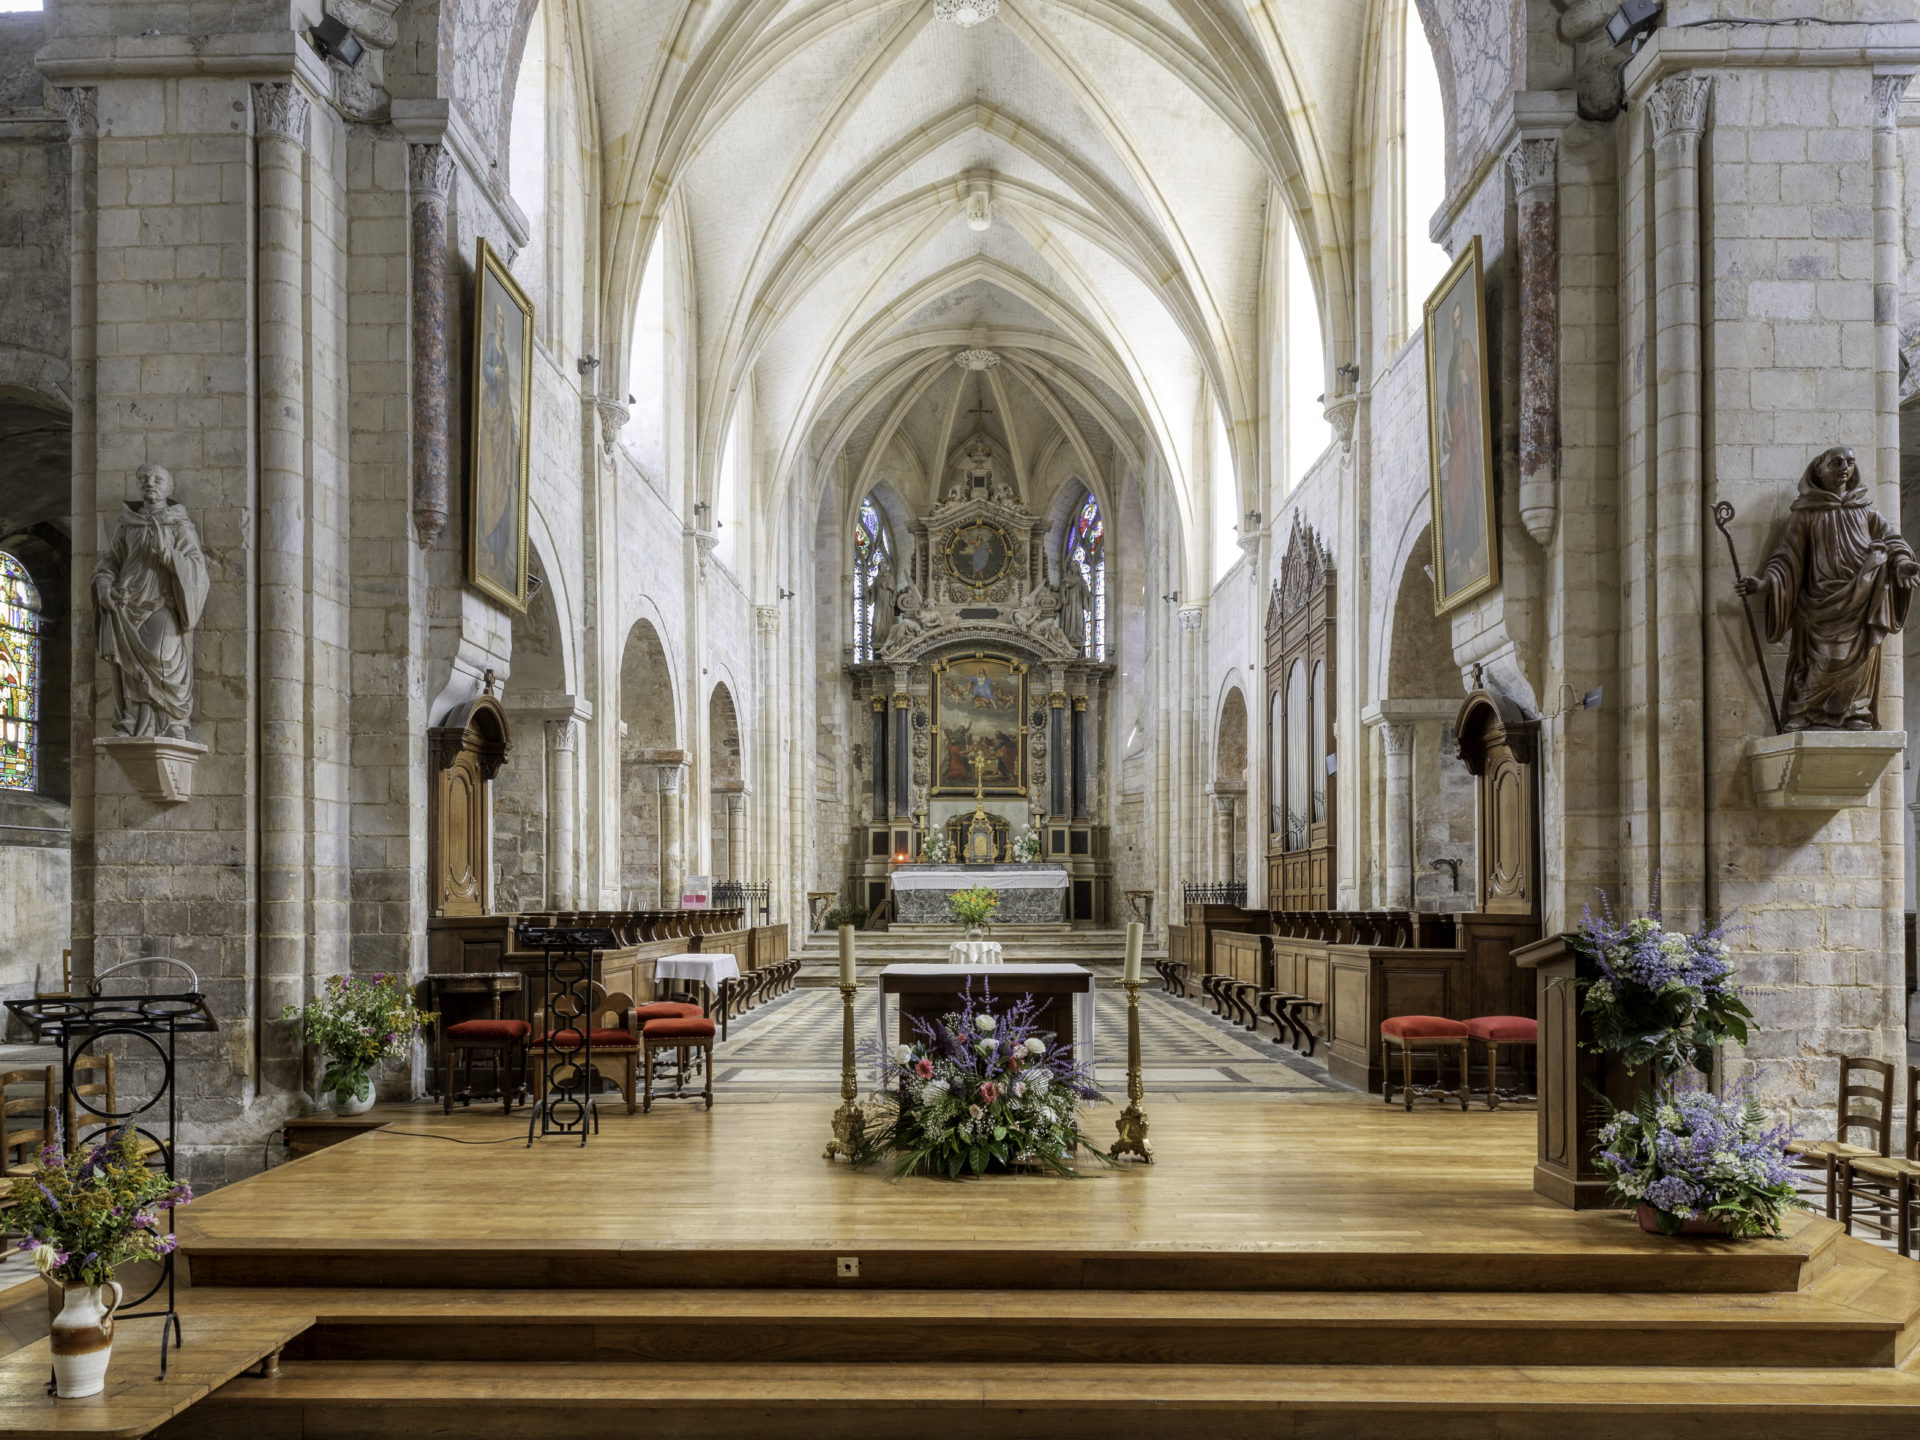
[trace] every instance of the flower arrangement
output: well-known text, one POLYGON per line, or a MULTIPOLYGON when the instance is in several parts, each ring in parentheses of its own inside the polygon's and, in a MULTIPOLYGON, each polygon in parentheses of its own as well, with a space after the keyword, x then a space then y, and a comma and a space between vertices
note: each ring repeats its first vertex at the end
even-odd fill
POLYGON ((950 846, 944 834, 936 831, 929 831, 923 838, 921 846, 921 857, 925 863, 936 864, 948 863, 950 856, 950 846))
POLYGON ((1592 959, 1598 975, 1572 982, 1582 989, 1581 1011, 1591 1019, 1596 1047, 1619 1055, 1629 1070, 1650 1067, 1656 1082, 1690 1067, 1710 1077, 1714 1046, 1729 1039, 1744 1044, 1752 1013, 1737 993, 1722 926, 1704 927, 1690 935, 1662 929, 1656 910, 1619 923, 1603 898, 1603 919, 1597 920, 1588 909, 1578 932, 1568 938, 1573 950, 1592 959))
POLYGON ((436 1014, 416 1009, 399 976, 379 972, 369 978, 330 976, 321 993, 303 1009, 287 1005, 282 1018, 301 1021, 303 1039, 320 1047, 329 1059, 319 1089, 339 1102, 371 1096, 371 1072, 382 1063, 405 1056, 420 1029, 434 1020, 436 1014))
POLYGON ((1013 857, 1018 863, 1027 864, 1034 863, 1039 857, 1042 846, 1041 837, 1035 829, 1029 826, 1012 846, 1013 857))
POLYGON ((859 905, 845 905, 832 908, 823 915, 821 923, 826 930, 836 930, 843 925, 851 925, 857 928, 862 926, 870 913, 868 907, 859 905))
POLYGON ((1766 1127, 1763 1110, 1742 1091, 1721 1098, 1700 1087, 1687 1087, 1663 1097, 1645 1092, 1635 1109, 1617 1111, 1599 1135, 1598 1167, 1612 1176, 1612 1195, 1623 1207, 1649 1210, 1660 1234, 1674 1235, 1690 1220, 1716 1221, 1725 1234, 1738 1238, 1778 1235, 1785 1211, 1802 1203, 1795 1195, 1784 1150, 1786 1127, 1766 1127))
POLYGON ((158 1214, 192 1200, 190 1185, 149 1166, 142 1157, 130 1120, 82 1152, 65 1153, 57 1119, 53 1138, 40 1152, 32 1171, 12 1182, 13 1224, 24 1234, 18 1249, 31 1252, 35 1269, 56 1282, 100 1286, 110 1283, 117 1265, 162 1258, 176 1248, 175 1236, 163 1227, 158 1214))
POLYGON ((986 925, 998 907, 999 901, 996 891, 986 887, 973 887, 955 892, 949 897, 949 910, 955 920, 969 928, 986 925))
POLYGON ((897 1108, 890 1120, 868 1130, 853 1158, 862 1165, 893 1155, 896 1175, 925 1174, 955 1178, 1032 1162, 1064 1176, 1075 1175, 1068 1161, 1076 1146, 1085 1148, 1105 1163, 1112 1159, 1084 1137, 1077 1124, 1078 1102, 1100 1098, 1089 1069, 1074 1062, 1071 1052, 1033 1022, 1038 1003, 1029 995, 999 1014, 992 1012, 990 992, 976 1001, 969 984, 960 1010, 934 1023, 912 1018, 915 1042, 895 1047, 884 1056, 888 1083, 897 1093, 897 1108))

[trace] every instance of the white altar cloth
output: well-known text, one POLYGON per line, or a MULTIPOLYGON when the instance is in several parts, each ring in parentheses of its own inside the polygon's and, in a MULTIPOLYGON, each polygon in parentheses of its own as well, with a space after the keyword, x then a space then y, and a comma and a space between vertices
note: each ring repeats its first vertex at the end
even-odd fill
POLYGON ((997 965, 1005 963, 1001 943, 988 940, 976 941, 963 940, 950 943, 948 950, 948 963, 954 965, 997 965))
POLYGON ((891 884, 897 890, 956 889, 956 880, 964 880, 964 887, 981 887, 998 890, 1027 889, 1065 890, 1069 881, 1065 868, 1048 865, 1018 865, 1012 866, 902 865, 891 872, 891 884))
POLYGON ((662 957, 656 962, 655 973, 657 979, 671 979, 695 981, 711 987, 723 980, 738 977, 739 971, 735 957, 726 953, 705 954, 683 953, 662 957))

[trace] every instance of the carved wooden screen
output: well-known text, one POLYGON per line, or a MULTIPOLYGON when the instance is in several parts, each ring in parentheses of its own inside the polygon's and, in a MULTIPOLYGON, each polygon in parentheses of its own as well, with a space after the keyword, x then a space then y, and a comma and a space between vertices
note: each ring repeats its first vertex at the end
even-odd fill
POLYGON ((1477 780, 1478 848, 1476 863, 1480 912, 1488 914, 1537 915, 1539 911, 1539 875, 1541 860, 1540 808, 1536 763, 1538 723, 1525 719, 1519 708, 1481 688, 1468 695, 1456 723, 1461 757, 1477 780))
POLYGON ((502 707, 489 695, 483 695, 450 713, 446 724, 429 730, 429 754, 433 773, 430 791, 429 864, 431 913, 438 916, 475 916, 488 913, 490 874, 490 785, 510 750, 509 727, 502 707))
POLYGON ((1333 561, 1316 532, 1295 515, 1291 537, 1271 594, 1266 626, 1267 726, 1267 771, 1269 787, 1268 905, 1277 909, 1328 909, 1333 907, 1337 809, 1332 782, 1338 749, 1330 709, 1335 692, 1335 581, 1333 561))

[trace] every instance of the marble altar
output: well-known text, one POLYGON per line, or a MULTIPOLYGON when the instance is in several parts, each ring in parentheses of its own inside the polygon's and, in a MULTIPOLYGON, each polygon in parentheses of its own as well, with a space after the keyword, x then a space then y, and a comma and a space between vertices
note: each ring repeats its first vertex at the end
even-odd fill
POLYGON ((947 904, 952 893, 981 886, 995 891, 1000 902, 991 924, 1058 923, 1064 921, 1068 876, 1064 866, 1043 864, 1007 865, 924 864, 898 867, 889 877, 896 901, 896 920, 902 924, 954 924, 947 904))

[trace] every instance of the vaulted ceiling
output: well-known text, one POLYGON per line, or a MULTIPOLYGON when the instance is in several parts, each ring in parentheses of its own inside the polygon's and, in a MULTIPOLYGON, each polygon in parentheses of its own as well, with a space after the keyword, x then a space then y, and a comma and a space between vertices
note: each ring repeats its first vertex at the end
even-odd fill
POLYGON ((1333 365, 1351 345, 1342 296, 1351 292, 1345 162, 1368 3, 1223 5, 1217 0, 1001 0, 997 17, 967 28, 935 20, 933 0, 581 0, 597 95, 607 214, 605 313, 614 327, 631 315, 645 261, 664 216, 677 215, 696 315, 702 484, 709 487, 735 397, 750 377, 768 482, 782 488, 799 472, 870 481, 883 463, 932 484, 946 455, 978 426, 1028 463, 1063 445, 1084 465, 1165 475, 1189 520, 1196 495, 1194 440, 1209 392, 1226 414, 1242 484, 1253 477, 1262 400, 1262 275, 1275 244, 1267 209, 1276 195, 1294 217, 1319 285, 1333 365), (957 367, 956 354, 973 345, 995 350, 1002 364, 982 374, 957 367), (990 224, 968 224, 969 196, 986 193, 990 224))

